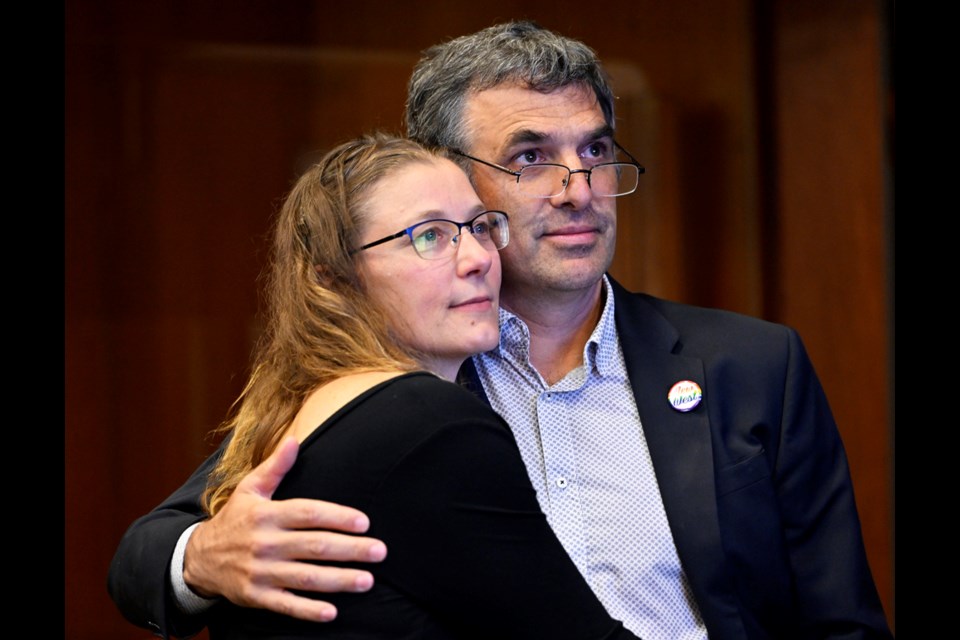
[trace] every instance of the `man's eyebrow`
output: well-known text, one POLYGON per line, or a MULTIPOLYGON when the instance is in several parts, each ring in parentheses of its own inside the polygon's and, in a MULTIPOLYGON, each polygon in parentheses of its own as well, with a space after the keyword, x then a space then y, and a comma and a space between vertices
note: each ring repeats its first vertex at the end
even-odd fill
POLYGON ((521 129, 510 135, 505 141, 503 146, 505 150, 520 144, 531 143, 538 143, 549 139, 548 135, 542 132, 530 129, 521 129))
POLYGON ((607 137, 614 139, 614 128, 609 124, 605 123, 605 124, 599 127, 595 130, 591 136, 588 136, 588 139, 594 140, 607 137))
MULTIPOLYGON (((531 129, 521 129, 510 135, 504 142, 503 149, 507 150, 518 145, 534 143, 540 143, 551 140, 551 136, 543 132, 531 129)), ((614 135, 614 129, 607 122, 585 135, 583 141, 592 141, 608 137, 613 139, 614 135)))

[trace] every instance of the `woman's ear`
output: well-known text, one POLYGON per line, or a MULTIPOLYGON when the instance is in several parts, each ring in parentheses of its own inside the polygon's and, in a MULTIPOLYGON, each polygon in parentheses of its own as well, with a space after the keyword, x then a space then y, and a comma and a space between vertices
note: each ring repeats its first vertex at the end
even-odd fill
POLYGON ((317 275, 318 281, 322 286, 329 288, 333 281, 333 275, 327 267, 326 265, 320 264, 314 265, 314 269, 317 275))

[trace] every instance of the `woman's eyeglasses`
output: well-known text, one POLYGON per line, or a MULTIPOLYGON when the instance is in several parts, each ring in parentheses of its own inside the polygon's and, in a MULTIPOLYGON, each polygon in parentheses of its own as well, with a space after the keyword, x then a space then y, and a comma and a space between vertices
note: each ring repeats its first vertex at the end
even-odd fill
POLYGON ((433 219, 418 223, 398 232, 359 247, 353 253, 373 247, 404 236, 408 236, 414 249, 420 257, 428 260, 445 258, 456 252, 463 229, 468 229, 479 243, 486 246, 492 246, 498 250, 504 248, 509 243, 509 227, 507 214, 501 211, 484 211, 467 222, 457 222, 445 219, 433 219))

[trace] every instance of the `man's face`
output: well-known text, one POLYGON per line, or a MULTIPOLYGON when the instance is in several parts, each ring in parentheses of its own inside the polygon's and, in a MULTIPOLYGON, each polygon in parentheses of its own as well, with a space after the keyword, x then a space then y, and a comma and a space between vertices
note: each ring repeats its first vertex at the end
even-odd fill
MULTIPOLYGON (((610 266, 615 248, 616 214, 615 198, 595 196, 588 185, 586 174, 573 174, 563 194, 548 198, 536 198, 521 193, 515 177, 479 163, 473 163, 473 184, 486 207, 506 211, 510 217, 510 244, 500 252, 503 268, 502 300, 509 309, 516 296, 535 297, 560 292, 578 292, 597 286, 602 275, 610 266)), ((556 163, 575 169, 589 168, 598 163, 613 161, 614 148, 611 131, 592 89, 579 85, 568 86, 549 93, 541 93, 511 83, 469 95, 465 105, 464 120, 469 142, 465 153, 516 171, 527 164, 556 163)))

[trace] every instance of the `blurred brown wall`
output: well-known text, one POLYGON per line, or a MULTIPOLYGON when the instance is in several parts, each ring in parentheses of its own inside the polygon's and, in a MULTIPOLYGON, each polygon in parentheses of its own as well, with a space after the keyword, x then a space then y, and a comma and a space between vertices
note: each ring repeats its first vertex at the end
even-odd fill
POLYGON ((127 525, 175 489, 216 445, 209 435, 241 388, 257 326, 258 276, 264 263, 269 220, 302 163, 314 152, 370 128, 400 130, 406 80, 422 48, 506 19, 528 18, 592 45, 610 67, 618 94, 618 137, 647 168, 637 195, 623 199, 614 274, 627 286, 687 302, 721 307, 790 324, 801 332, 826 389, 847 447, 870 560, 889 618, 894 622, 892 223, 893 112, 891 2, 701 0, 676 3, 612 0, 600 11, 580 2, 494 1, 456 9, 446 2, 257 2, 70 0, 66 3, 66 221, 65 618, 67 638, 132 639, 150 635, 124 622, 106 594, 106 572, 115 547, 127 525))

